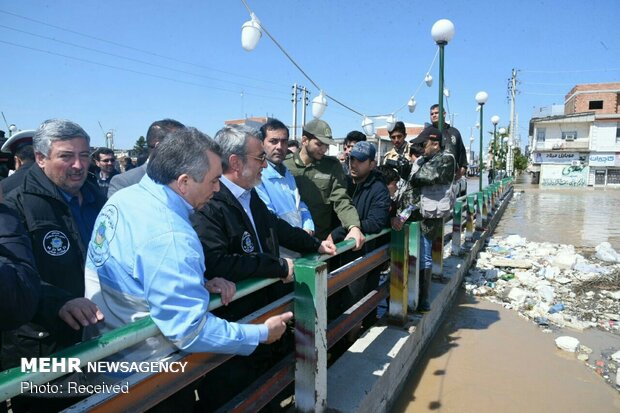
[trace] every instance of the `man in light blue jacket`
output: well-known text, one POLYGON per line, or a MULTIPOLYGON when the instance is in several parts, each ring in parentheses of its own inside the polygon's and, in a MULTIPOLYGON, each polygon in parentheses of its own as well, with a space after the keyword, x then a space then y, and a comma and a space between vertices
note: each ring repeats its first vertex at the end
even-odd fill
POLYGON ((227 304, 235 293, 234 284, 222 279, 214 279, 205 284, 205 261, 202 246, 189 220, 190 214, 205 205, 218 190, 221 173, 221 151, 218 144, 195 128, 184 128, 171 131, 150 156, 146 174, 136 186, 120 190, 110 198, 97 218, 89 246, 86 267, 86 295, 99 305, 106 319, 100 332, 108 331, 149 315, 162 333, 122 353, 123 361, 156 360, 178 349, 190 352, 210 352, 246 355, 252 353, 259 343, 270 343, 280 338, 292 313, 286 313, 270 318, 263 324, 239 324, 219 319, 208 312, 209 292, 222 293, 222 302, 227 304), (148 213, 143 209, 140 205, 148 205, 148 213))
POLYGON ((280 218, 292 225, 303 229, 311 235, 314 235, 314 223, 306 204, 302 201, 294 178, 283 162, 287 154, 289 134, 288 128, 279 120, 270 118, 260 129, 265 153, 267 157, 268 165, 262 172, 262 183, 255 188, 260 197, 270 210, 280 218))

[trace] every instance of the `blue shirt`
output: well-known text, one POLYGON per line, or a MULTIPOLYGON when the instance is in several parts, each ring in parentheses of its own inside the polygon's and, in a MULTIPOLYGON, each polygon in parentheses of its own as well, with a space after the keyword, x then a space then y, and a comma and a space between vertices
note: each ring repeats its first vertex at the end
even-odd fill
POLYGON ((190 204, 167 186, 155 183, 146 174, 137 185, 120 190, 109 199, 98 216, 89 246, 86 267, 86 296, 96 303, 105 315, 102 331, 91 332, 92 335, 116 328, 140 318, 150 315, 162 334, 121 353, 124 360, 151 360, 158 359, 178 349, 190 352, 209 352, 247 355, 255 349, 259 342, 266 341, 268 334, 267 326, 232 323, 216 317, 208 312, 209 294, 204 285, 205 258, 201 244, 188 219, 193 210, 190 204))
POLYGON ((88 245, 96 218, 99 211, 95 203, 95 195, 84 187, 81 188, 82 200, 81 206, 77 196, 67 193, 59 188, 59 191, 69 206, 74 219, 78 228, 83 245, 88 245))
POLYGON ((268 166, 262 172, 262 183, 255 188, 257 193, 270 210, 293 226, 308 230, 314 231, 315 227, 309 209, 301 199, 294 177, 288 169, 282 165, 285 169, 285 173, 283 177, 271 162, 268 162, 268 166))

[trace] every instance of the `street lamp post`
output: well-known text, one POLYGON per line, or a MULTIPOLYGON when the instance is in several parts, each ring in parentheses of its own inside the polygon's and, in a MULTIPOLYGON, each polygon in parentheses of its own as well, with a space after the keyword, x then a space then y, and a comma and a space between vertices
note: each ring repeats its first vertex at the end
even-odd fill
POLYGON ((480 151, 479 156, 479 169, 480 173, 479 178, 479 191, 482 191, 482 182, 483 160, 482 154, 483 152, 483 107, 488 99, 488 95, 485 91, 480 91, 475 95, 475 99, 479 106, 480 118, 479 125, 480 123, 480 143, 479 147, 480 151))
POLYGON ((491 121, 494 127, 493 138, 492 159, 493 178, 495 177, 497 165, 496 163, 497 147, 497 131, 497 124, 498 124, 500 120, 499 116, 495 115, 491 117, 491 121))
POLYGON ((444 122, 443 98, 444 96, 444 47, 453 38, 455 31, 454 25, 450 20, 444 19, 440 19, 432 26, 431 33, 434 40, 439 47, 439 96, 438 100, 439 110, 438 128, 442 133, 444 122))
POLYGON ((499 143, 500 149, 500 153, 502 156, 502 160, 504 163, 504 169, 506 169, 505 157, 504 146, 504 142, 506 142, 504 138, 504 137, 506 133, 506 129, 502 127, 500 127, 498 133, 499 131, 499 136, 500 140, 499 143))

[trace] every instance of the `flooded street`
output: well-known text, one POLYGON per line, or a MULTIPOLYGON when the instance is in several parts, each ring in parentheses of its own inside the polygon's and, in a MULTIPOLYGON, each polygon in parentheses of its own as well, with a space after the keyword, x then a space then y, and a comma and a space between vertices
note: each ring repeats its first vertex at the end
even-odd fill
MULTIPOLYGON (((544 334, 536 324, 521 317, 517 312, 460 291, 455 305, 430 345, 424 358, 412 373, 392 411, 397 412, 437 411, 442 412, 563 412, 620 412, 620 394, 572 354, 557 349, 554 339, 561 335, 569 335, 577 338, 584 344, 593 349, 591 365, 601 357, 601 351, 612 348, 620 349, 620 336, 607 332, 591 329, 581 332, 566 329, 544 334)), ((528 241, 572 244, 578 249, 591 250, 603 241, 609 241, 616 250, 620 250, 620 226, 616 212, 620 203, 620 190, 595 190, 591 189, 563 190, 540 189, 525 182, 516 181, 515 196, 506 210, 494 235, 503 236, 515 234, 526 237, 528 241)), ((468 185, 477 189, 478 182, 470 180, 468 185)))

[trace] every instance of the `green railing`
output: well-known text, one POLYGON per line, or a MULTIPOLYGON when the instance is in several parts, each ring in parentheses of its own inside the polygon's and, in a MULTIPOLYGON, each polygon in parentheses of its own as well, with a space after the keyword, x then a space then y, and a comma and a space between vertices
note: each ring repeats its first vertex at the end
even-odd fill
MULTIPOLYGON (((288 309, 293 304, 296 318, 296 366, 294 370, 296 408, 301 411, 322 411, 326 409, 327 391, 327 349, 374 308, 382 299, 389 297, 389 319, 394 323, 405 323, 408 309, 416 309, 418 292, 419 222, 407 223, 399 232, 384 229, 381 233, 366 236, 367 242, 391 233, 389 243, 378 245, 376 249, 365 256, 329 273, 326 263, 332 256, 311 254, 295 260, 295 294, 284 298, 254 318, 241 320, 245 322, 261 322, 274 312, 288 309), (352 311, 327 326, 327 297, 376 268, 387 260, 391 261, 389 288, 379 289, 365 297, 352 311)), ((512 186, 512 178, 507 178, 484 189, 481 193, 471 194, 456 201, 453 218, 453 253, 462 247, 463 238, 467 241, 473 237, 474 230, 484 230, 489 219, 512 186), (465 237, 460 236, 465 228, 465 237)), ((147 317, 107 333, 95 339, 75 345, 51 356, 58 358, 78 358, 81 366, 107 357, 161 333, 151 319, 147 317)), ((196 364, 191 379, 176 381, 167 376, 158 382, 160 386, 170 386, 170 390, 147 402, 133 400, 151 389, 149 384, 143 385, 144 391, 132 394, 112 394, 108 397, 92 396, 79 404, 79 410, 105 409, 108 399, 115 399, 118 405, 140 410, 150 407, 228 359, 229 356, 213 356, 208 354, 186 355, 180 352, 178 358, 184 357, 196 364)), ((19 367, 0 372, 0 401, 21 394, 21 383, 28 381, 37 386, 62 377, 64 373, 21 372, 19 367)), ((280 281, 276 279, 255 279, 238 282, 235 300, 280 281)), ((292 369, 284 364, 279 371, 287 374, 276 385, 283 388, 292 380, 292 369)), ((352 250, 355 241, 347 240, 337 245, 337 254, 352 250)), ((213 294, 208 310, 221 307, 220 296, 213 294)), ((148 383, 150 376, 162 376, 160 373, 141 377, 134 383, 148 383)), ((254 409, 257 405, 253 404, 247 409, 254 409)))

